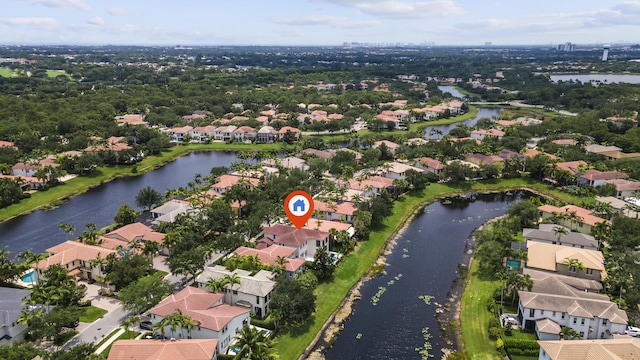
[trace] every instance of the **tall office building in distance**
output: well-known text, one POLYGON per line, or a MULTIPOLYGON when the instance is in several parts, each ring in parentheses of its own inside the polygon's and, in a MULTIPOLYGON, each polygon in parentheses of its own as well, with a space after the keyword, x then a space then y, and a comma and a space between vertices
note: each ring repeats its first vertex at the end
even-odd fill
POLYGON ((603 48, 602 61, 608 61, 608 54, 611 46, 609 45, 604 45, 603 48))

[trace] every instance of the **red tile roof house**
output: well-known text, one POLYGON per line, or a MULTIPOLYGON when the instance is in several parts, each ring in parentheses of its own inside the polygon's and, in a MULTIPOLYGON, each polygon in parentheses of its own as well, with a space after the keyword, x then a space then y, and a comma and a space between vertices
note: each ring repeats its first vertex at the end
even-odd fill
POLYGON ((242 126, 238 128, 233 132, 233 134, 234 138, 238 141, 250 140, 249 141, 256 139, 256 131, 252 128, 248 126, 242 126))
POLYGON ((93 264, 93 260, 99 258, 103 259, 116 251, 96 246, 89 245, 76 241, 67 241, 45 250, 52 255, 40 261, 32 266, 36 269, 35 273, 37 282, 45 280, 44 273, 50 266, 57 264, 68 270, 69 275, 76 275, 81 278, 86 279, 98 279, 106 274, 103 271, 102 266, 93 264))
POLYGON ((329 242, 329 233, 320 231, 306 229, 304 228, 299 230, 292 226, 276 224, 272 226, 264 228, 264 235, 267 241, 260 240, 259 242, 263 242, 267 244, 272 243, 277 245, 290 247, 295 249, 295 257, 312 261, 318 248, 323 247, 328 250, 329 242))
POLYGON ((172 341, 160 340, 116 340, 111 347, 107 360, 216 360, 216 352, 218 340, 214 339, 181 339, 172 341))
POLYGON ((359 179, 351 179, 346 182, 342 180, 337 181, 338 186, 347 187, 351 189, 363 191, 362 196, 365 197, 373 197, 379 195, 382 191, 387 189, 393 186, 393 180, 389 178, 385 178, 380 176, 371 176, 371 177, 359 179))
POLYGON ((482 141, 485 137, 494 137, 500 139, 505 136, 505 132, 495 129, 490 129, 486 130, 482 129, 480 130, 474 130, 470 133, 471 138, 482 141))
POLYGON ((115 118, 118 125, 118 126, 131 125, 142 125, 146 127, 148 127, 148 123, 144 120, 144 115, 142 114, 125 114, 127 115, 118 116, 115 118))
MULTIPOLYGON (((201 324, 193 329, 190 336, 195 339, 218 339, 217 349, 219 353, 226 353, 238 330, 250 322, 250 309, 243 307, 229 305, 223 303, 223 293, 212 293, 206 290, 193 287, 186 288, 164 299, 157 305, 148 311, 154 324, 160 322, 165 316, 170 315, 180 310, 182 314, 190 317, 201 324)), ((172 334, 171 330, 168 325, 164 330, 166 335, 176 338, 186 336, 181 329, 172 334)))
POLYGON ((375 148, 379 148, 383 143, 388 148, 391 153, 394 153, 397 148, 401 146, 400 145, 396 143, 390 141, 384 140, 380 140, 382 141, 378 141, 374 142, 372 147, 375 148))
POLYGON ((249 188, 259 186, 259 179, 243 177, 238 176, 234 175, 226 175, 226 174, 219 177, 218 182, 212 186, 212 190, 219 194, 223 194, 227 190, 236 184, 240 184, 244 185, 249 188))
POLYGON ((301 154, 307 154, 316 156, 327 160, 332 158, 333 154, 327 151, 325 151, 314 149, 309 148, 302 151, 301 154))
POLYGON ((640 182, 633 180, 616 179, 612 180, 605 180, 606 183, 614 185, 616 188, 616 197, 623 199, 629 197, 633 197, 636 193, 636 191, 640 190, 640 182))
POLYGON ((204 126, 196 127, 189 131, 189 134, 192 138, 191 142, 204 143, 208 143, 212 139, 213 139, 216 127, 212 125, 207 125, 209 126, 204 126))
POLYGON ((556 139, 558 140, 553 140, 552 143, 562 146, 573 146, 577 145, 578 142, 576 140, 572 139, 556 139))
POLYGON ((243 257, 248 256, 257 256, 260 260, 262 264, 275 267, 279 265, 277 261, 278 257, 281 257, 287 259, 284 265, 287 276, 291 279, 296 275, 304 271, 306 261, 303 259, 295 258, 295 249, 291 247, 281 246, 273 244, 269 246, 263 242, 263 246, 259 248, 253 248, 242 246, 235 250, 236 254, 243 257))
POLYGON ((429 172, 439 175, 443 168, 444 168, 444 164, 438 160, 427 157, 418 158, 414 159, 415 166, 429 172))
POLYGON ((113 136, 105 140, 106 144, 98 144, 89 146, 83 150, 87 152, 106 151, 112 151, 117 152, 132 149, 125 141, 124 143, 125 137, 117 137, 113 136))
POLYGON ((301 131, 299 129, 289 126, 284 126, 278 131, 279 139, 282 139, 285 135, 288 132, 292 133, 294 137, 295 140, 298 140, 300 136, 301 131))
POLYGON ((0 148, 3 147, 11 147, 15 149, 15 150, 19 150, 18 149, 13 142, 5 141, 0 140, 0 148))
POLYGON ((562 214, 575 212, 577 216, 581 218, 581 223, 576 221, 572 221, 568 219, 558 219, 557 224, 570 228, 575 229, 579 232, 587 234, 591 234, 591 228, 597 224, 602 222, 609 223, 608 220, 593 215, 591 210, 586 209, 573 205, 567 205, 560 208, 550 205, 543 205, 537 208, 542 212, 542 219, 553 217, 555 212, 555 214, 562 214))
POLYGON ((164 254, 168 255, 168 249, 163 249, 163 241, 165 237, 165 233, 156 232, 151 228, 139 222, 136 222, 119 228, 99 237, 97 241, 100 247, 113 250, 116 250, 120 247, 128 247, 132 246, 134 242, 142 242, 141 246, 144 246, 144 242, 151 241, 157 243, 159 248, 163 250, 164 254))
POLYGON ((504 161, 505 160, 496 155, 485 155, 477 153, 471 153, 473 154, 468 154, 466 157, 466 161, 476 165, 485 164, 493 164, 504 161))
POLYGON ((183 142, 186 135, 190 133, 191 130, 193 130, 193 127, 189 126, 186 126, 182 127, 178 127, 170 129, 167 132, 170 137, 170 141, 173 142, 183 142))
POLYGON ((314 210, 312 218, 317 219, 333 221, 340 221, 353 222, 353 213, 358 209, 354 204, 350 202, 332 203, 324 202, 314 199, 314 210))
POLYGON ((606 171, 604 172, 593 169, 589 169, 578 177, 578 185, 583 186, 588 186, 597 187, 605 185, 607 180, 611 180, 624 179, 628 177, 626 173, 614 171, 606 171))

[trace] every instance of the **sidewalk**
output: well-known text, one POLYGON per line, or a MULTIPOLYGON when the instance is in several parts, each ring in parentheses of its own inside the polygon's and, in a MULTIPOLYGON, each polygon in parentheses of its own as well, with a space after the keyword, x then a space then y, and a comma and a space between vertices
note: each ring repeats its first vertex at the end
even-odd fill
POLYGON ((95 352, 96 354, 100 354, 101 353, 110 345, 118 339, 118 337, 122 335, 125 331, 124 329, 120 328, 119 329, 119 330, 105 341, 95 352))

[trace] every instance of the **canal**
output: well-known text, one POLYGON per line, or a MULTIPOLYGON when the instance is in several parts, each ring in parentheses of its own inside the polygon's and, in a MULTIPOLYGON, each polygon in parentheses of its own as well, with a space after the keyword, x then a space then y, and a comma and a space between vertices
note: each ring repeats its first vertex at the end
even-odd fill
POLYGON ((236 154, 232 152, 212 151, 194 152, 179 158, 165 166, 139 176, 117 179, 99 186, 73 198, 57 207, 50 210, 40 210, 5 222, 0 224, 0 248, 5 248, 14 254, 29 249, 37 253, 43 252, 48 248, 65 241, 68 237, 58 227, 61 222, 68 222, 76 228, 74 239, 84 230, 85 224, 92 222, 100 228, 113 223, 114 216, 118 208, 124 204, 128 204, 135 208, 135 197, 140 190, 148 185, 163 194, 167 190, 185 186, 189 182, 193 180, 196 174, 208 175, 212 167, 223 166, 229 167, 232 163, 238 160, 236 154))
POLYGON ((327 360, 384 359, 420 359, 421 355, 415 349, 424 346, 423 329, 428 328, 428 333, 433 337, 428 340, 433 348, 428 352, 437 358, 441 357, 443 349, 453 349, 441 332, 436 316, 438 305, 447 303, 452 285, 457 275, 458 265, 465 260, 465 251, 471 244, 470 236, 473 231, 489 219, 505 214, 510 204, 520 200, 521 194, 506 194, 477 195, 476 201, 455 199, 448 206, 437 202, 426 207, 423 213, 416 218, 398 240, 391 254, 387 256, 386 274, 374 278, 365 283, 360 290, 362 297, 354 305, 352 315, 345 323, 333 346, 324 352, 327 360))

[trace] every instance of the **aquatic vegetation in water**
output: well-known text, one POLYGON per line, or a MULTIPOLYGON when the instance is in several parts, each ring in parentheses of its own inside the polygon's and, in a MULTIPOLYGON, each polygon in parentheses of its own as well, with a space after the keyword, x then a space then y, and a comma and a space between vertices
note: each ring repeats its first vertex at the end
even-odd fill
POLYGON ((356 339, 361 339, 362 337, 362 333, 358 333, 356 336, 356 339))
MULTIPOLYGON (((379 286, 377 293, 372 296, 371 301, 374 306, 376 306, 380 300, 380 297, 387 291, 387 287, 379 286)), ((402 274, 398 274, 392 279, 387 282, 387 286, 391 286, 392 285, 401 278, 402 278, 402 274)))
POLYGON ((422 295, 418 296, 418 298, 424 301, 426 305, 431 305, 431 301, 434 297, 435 296, 427 295, 422 295))
POLYGON ((429 353, 430 350, 432 350, 432 346, 429 340, 432 336, 429 333, 429 329, 430 328, 426 327, 422 329, 422 333, 424 341, 423 345, 415 348, 415 351, 419 353, 421 357, 422 360, 425 360, 434 357, 434 355, 429 353))

